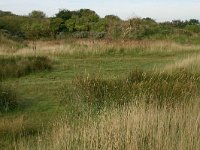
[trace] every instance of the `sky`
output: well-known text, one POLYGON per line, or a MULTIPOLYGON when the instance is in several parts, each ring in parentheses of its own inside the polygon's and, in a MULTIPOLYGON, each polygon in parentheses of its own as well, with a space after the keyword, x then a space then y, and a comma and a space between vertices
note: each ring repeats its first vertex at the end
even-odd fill
POLYGON ((91 9, 95 11, 102 17, 109 14, 116 15, 123 19, 128 19, 134 17, 150 17, 154 19, 159 22, 175 20, 176 19, 186 20, 189 19, 196 19, 200 20, 200 0, 0 0, 0 10, 6 11, 10 11, 16 14, 22 15, 26 15, 33 10, 41 10, 46 13, 47 16, 53 16, 61 9, 77 10, 82 8, 86 8, 91 9))

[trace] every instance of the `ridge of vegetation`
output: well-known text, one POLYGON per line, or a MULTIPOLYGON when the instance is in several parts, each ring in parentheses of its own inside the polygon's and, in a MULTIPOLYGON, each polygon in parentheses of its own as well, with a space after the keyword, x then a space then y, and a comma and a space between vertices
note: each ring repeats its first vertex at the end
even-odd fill
POLYGON ((112 15, 108 15, 103 18, 100 17, 96 12, 89 9, 82 9, 75 11, 71 11, 66 9, 62 9, 53 17, 46 17, 44 12, 35 10, 30 13, 26 16, 22 16, 16 15, 10 12, 0 11, 0 33, 18 40, 22 40, 27 39, 31 40, 46 39, 54 39, 73 38, 108 39, 121 39, 125 40, 129 39, 140 40, 144 39, 161 40, 170 40, 183 43, 192 43, 196 44, 200 43, 200 25, 199 20, 193 19, 188 20, 184 21, 180 20, 174 20, 170 22, 164 22, 160 23, 150 18, 133 18, 126 20, 121 20, 118 16, 112 15))

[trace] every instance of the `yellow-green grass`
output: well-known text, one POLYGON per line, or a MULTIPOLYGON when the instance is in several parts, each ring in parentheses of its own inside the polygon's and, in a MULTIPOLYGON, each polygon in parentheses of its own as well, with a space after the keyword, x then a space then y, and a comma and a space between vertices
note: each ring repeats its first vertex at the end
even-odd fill
POLYGON ((170 72, 177 69, 186 69, 194 73, 197 72, 199 72, 200 70, 199 71, 200 67, 200 56, 199 54, 197 55, 188 56, 179 60, 176 60, 174 63, 166 65, 164 69, 167 71, 171 71, 170 72))
MULTIPOLYGON (((1 81, 5 84, 14 86, 19 97, 18 101, 19 107, 16 111, 0 115, 1 119, 10 120, 0 127, 5 128, 10 122, 9 130, 15 131, 11 133, 7 129, 0 133, 0 149, 9 149, 8 145, 14 145, 19 148, 29 149, 34 145, 42 148, 49 148, 46 142, 51 141, 51 138, 55 137, 55 144, 52 148, 63 144, 71 143, 71 145, 80 146, 80 150, 84 144, 79 145, 75 144, 78 140, 74 137, 74 141, 72 142, 73 135, 81 136, 84 132, 90 132, 83 120, 89 118, 88 124, 92 124, 91 129, 94 134, 103 128, 93 125, 100 122, 107 131, 102 131, 102 134, 113 128, 109 134, 111 135, 115 128, 109 120, 104 120, 96 121, 107 114, 102 113, 98 118, 99 110, 89 106, 80 100, 76 102, 70 100, 73 96, 64 104, 62 102, 63 98, 62 96, 63 92, 74 93, 74 85, 72 82, 77 75, 99 74, 102 78, 107 80, 120 79, 124 79, 132 70, 141 69, 148 71, 165 72, 168 65, 173 66, 175 62, 180 62, 186 58, 193 58, 194 55, 200 55, 200 45, 183 45, 166 41, 108 41, 72 40, 64 41, 39 41, 36 43, 37 49, 33 51, 31 41, 27 47, 17 49, 13 51, 7 51, 5 47, 0 50, 1 57, 18 57, 25 58, 31 56, 42 56, 49 57, 53 63, 53 69, 50 71, 45 71, 33 72, 19 78, 8 78, 1 81), (15 121, 22 117, 22 131, 21 124, 15 126, 15 121), (77 128, 70 131, 70 134, 65 135, 66 125, 70 129, 77 128), (56 120, 57 124, 55 128, 49 127, 56 120), (70 136, 71 140, 61 140, 66 136, 70 136), (57 119, 66 115, 66 119, 57 119), (39 138, 44 135, 42 142, 39 138), (64 130, 63 135, 59 130, 64 130), (58 134, 53 135, 56 130, 58 134), (39 144, 32 143, 32 140, 37 143, 39 144), (25 142, 29 143, 26 146, 25 142)), ((192 117, 193 110, 193 106, 185 107, 180 107, 170 108, 169 114, 167 114, 167 108, 162 110, 157 110, 157 106, 148 107, 131 105, 129 108, 121 107, 116 109, 108 107, 114 111, 105 110, 111 116, 115 115, 114 120, 121 121, 116 117, 123 111, 127 116, 137 117, 134 113, 138 112, 142 116, 137 128, 133 128, 129 130, 136 131, 141 129, 140 125, 144 125, 144 132, 138 133, 139 137, 138 145, 141 145, 141 141, 147 138, 142 138, 146 136, 149 141, 153 140, 152 136, 161 136, 166 134, 152 132, 150 129, 155 129, 156 124, 148 127, 149 121, 144 117, 150 115, 160 116, 162 123, 166 126, 170 124, 166 118, 172 119, 172 125, 174 129, 176 128, 174 124, 176 117, 179 124, 183 123, 187 125, 187 130, 189 132, 189 121, 188 125, 185 118, 181 121, 182 114, 175 114, 173 117, 173 112, 179 112, 185 114, 189 113, 192 117), (130 112, 132 110, 135 112, 130 112)), ((170 141, 165 141, 166 145, 170 146, 169 142, 175 143, 173 136, 173 131, 166 132, 170 141), (172 135, 171 140, 169 135, 172 135)), ((123 141, 110 138, 118 145, 123 141)), ((193 147, 198 139, 194 133, 193 147)), ((89 141, 96 141, 96 137, 89 137, 89 141)), ((178 138, 177 145, 181 145, 182 140, 178 138)), ((116 136, 118 137, 121 131, 116 130, 116 136)), ((180 134, 186 135, 190 138, 189 134, 182 132, 180 134)), ((189 68, 186 64, 180 68, 189 68)), ((104 142, 107 141, 106 137, 102 137, 104 142)), ((193 114, 197 119, 197 111, 193 114)), ((137 146, 133 140, 131 144, 137 146)), ((91 149, 98 148, 92 145, 91 149)), ((193 99, 199 100, 196 96, 193 99)), ((115 125, 121 128, 120 124, 115 125)), ((197 69, 194 73, 199 73, 197 69)), ((190 124, 195 123, 191 121, 190 124)), ((125 115, 120 115, 125 117, 125 115)))
POLYGON ((179 55, 194 53, 198 53, 200 49, 200 45, 183 45, 172 42, 166 41, 114 41, 102 40, 98 41, 86 40, 76 40, 68 39, 70 40, 54 41, 37 41, 33 46, 32 42, 27 42, 28 46, 17 50, 9 51, 11 50, 6 51, 6 47, 5 49, 0 51, 0 55, 18 55, 22 56, 42 55, 46 55, 54 57, 57 56, 75 58, 95 57, 110 56, 121 57, 125 55, 134 56, 161 56, 159 57, 179 55), (31 48, 36 46, 36 50, 31 48))
POLYGON ((158 109, 153 105, 147 106, 143 105, 123 107, 117 109, 109 110, 106 109, 100 113, 97 119, 94 119, 89 116, 82 121, 82 117, 78 120, 80 124, 76 125, 69 123, 67 118, 58 119, 49 130, 38 136, 34 139, 20 138, 15 141, 12 146, 19 150, 36 149, 48 149, 52 150, 57 149, 61 150, 64 149, 76 149, 91 150, 98 149, 103 150, 108 149, 119 149, 117 150, 125 149, 130 150, 134 149, 139 150, 143 149, 158 150, 162 149, 165 150, 173 149, 178 150, 186 150, 191 149, 198 150, 200 147, 199 142, 200 144, 200 123, 199 108, 200 106, 199 99, 194 99, 190 105, 181 105, 174 108, 166 108, 158 109))

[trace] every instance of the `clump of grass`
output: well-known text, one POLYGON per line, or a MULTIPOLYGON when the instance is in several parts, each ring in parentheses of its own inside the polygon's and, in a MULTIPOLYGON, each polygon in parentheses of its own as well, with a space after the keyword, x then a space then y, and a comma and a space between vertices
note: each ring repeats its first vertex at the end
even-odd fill
POLYGON ((106 106, 114 103, 119 105, 129 103, 129 102, 138 103, 140 99, 145 100, 145 103, 149 104, 156 103, 160 106, 168 105, 172 105, 176 103, 188 101, 192 98, 198 94, 198 84, 200 79, 200 75, 193 74, 184 70, 176 71, 170 74, 163 72, 159 73, 153 72, 147 72, 140 70, 136 69, 130 73, 128 77, 124 79, 104 79, 98 76, 86 76, 88 77, 80 76, 75 78, 74 83, 76 87, 78 95, 83 98, 83 100, 90 104, 101 106, 106 106))
POLYGON ((127 79, 127 82, 129 86, 129 88, 135 91, 135 95, 141 95, 141 93, 146 96, 147 102, 148 103, 153 103, 154 101, 159 102, 157 103, 161 105, 166 104, 175 104, 173 103, 189 100, 194 96, 198 95, 198 84, 200 80, 200 75, 191 73, 189 71, 185 70, 178 70, 171 73, 171 74, 164 72, 156 73, 158 72, 146 72, 139 70, 135 70, 130 73, 127 79))
POLYGON ((0 61, 0 74, 1 78, 14 77, 20 77, 29 74, 33 72, 45 70, 50 70, 52 67, 52 63, 50 59, 46 57, 42 56, 37 56, 39 57, 24 57, 26 58, 19 57, 1 58, 0 61))
POLYGON ((16 107, 17 109, 17 98, 16 94, 14 90, 7 86, 5 86, 1 84, 0 85, 0 113, 2 113, 14 110, 16 107))
POLYGON ((126 103, 125 102, 130 95, 129 91, 125 89, 128 89, 127 85, 123 83, 123 80, 107 80, 103 79, 99 76, 88 76, 86 77, 82 76, 78 76, 80 77, 76 77, 73 82, 76 87, 77 94, 81 97, 84 98, 82 99, 90 104, 100 105, 98 106, 113 104, 111 103, 115 101, 119 103, 120 103, 120 99, 122 103, 126 103))

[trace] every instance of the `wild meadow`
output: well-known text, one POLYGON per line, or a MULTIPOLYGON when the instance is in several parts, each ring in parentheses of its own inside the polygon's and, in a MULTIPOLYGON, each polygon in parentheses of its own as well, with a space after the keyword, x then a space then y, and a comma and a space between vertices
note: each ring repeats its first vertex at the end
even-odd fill
POLYGON ((78 149, 98 149, 102 150, 109 149, 130 150, 134 149, 157 150, 164 149, 168 150, 172 149, 183 150, 193 149, 200 150, 200 96, 200 71, 199 67, 200 55, 200 46, 197 44, 181 44, 176 42, 164 40, 104 40, 76 39, 71 38, 63 40, 38 40, 34 44, 30 41, 18 42, 6 40, 1 40, 0 55, 0 149, 12 150, 51 149, 49 150, 78 149), (32 48, 36 45, 36 49, 32 48))

